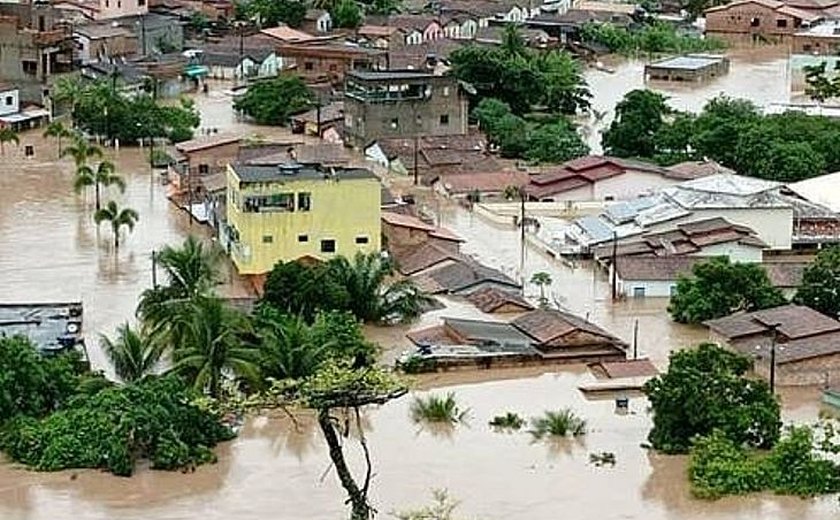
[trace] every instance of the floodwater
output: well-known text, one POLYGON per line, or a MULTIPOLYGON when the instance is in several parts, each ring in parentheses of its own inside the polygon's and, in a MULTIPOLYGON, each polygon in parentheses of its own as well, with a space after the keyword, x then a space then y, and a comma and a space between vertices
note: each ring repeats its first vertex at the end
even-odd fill
POLYGON ((731 49, 727 54, 731 60, 729 74, 698 84, 656 81, 646 83, 644 79, 644 60, 618 58, 605 60, 604 65, 614 71, 612 73, 592 68, 586 70, 584 75, 593 94, 592 105, 595 110, 606 113, 601 121, 596 121, 593 117, 582 125, 593 153, 601 153, 600 133, 607 128, 614 117, 614 108, 627 92, 637 89, 649 88, 667 96, 669 106, 682 111, 699 112, 710 99, 724 93, 730 97, 747 99, 761 107, 773 103, 785 103, 791 101, 790 90, 791 82, 787 49, 780 47, 764 46, 731 49))
MULTIPOLYGON (((591 377, 580 368, 569 367, 556 373, 537 368, 432 375, 418 379, 415 392, 455 392, 461 405, 470 409, 470 422, 447 433, 420 428, 409 420, 410 396, 366 413, 366 431, 376 465, 372 496, 382 518, 391 511, 425 503, 432 488, 445 488, 461 502, 460 516, 490 520, 550 520, 562 515, 583 520, 819 519, 837 516, 836 497, 808 500, 761 496, 707 502, 692 500, 687 490, 684 459, 652 455, 640 447, 650 427, 646 400, 634 396, 631 415, 615 415, 612 400, 586 401, 576 387, 591 377), (568 405, 589 421, 590 432, 580 440, 534 444, 527 433, 503 434, 492 432, 485 424, 493 415, 512 410, 529 417, 568 405), (589 465, 589 452, 614 451, 618 464, 613 468, 589 465)), ((0 164, 0 301, 83 300, 90 357, 94 366, 108 369, 95 338, 132 316, 139 293, 151 284, 151 251, 203 230, 169 204, 138 149, 109 151, 128 184, 126 192, 106 195, 140 211, 140 222, 115 253, 109 228, 97 229, 92 220, 92 199, 71 193, 72 169, 68 161, 56 161, 54 144, 28 132, 21 143, 36 145, 36 158, 24 159, 20 149, 8 145, 0 164)), ((313 520, 345 518, 344 495, 332 471, 320 433, 311 418, 302 415, 295 425, 282 416, 249 419, 239 438, 218 448, 219 462, 186 474, 141 470, 131 480, 91 471, 38 474, 7 464, 0 465, 0 518, 5 520, 216 519, 263 520, 269 518, 313 520)), ((549 271, 552 276, 551 299, 569 310, 586 316, 632 344, 634 321, 639 320, 638 352, 664 366, 670 350, 704 340, 704 330, 670 323, 664 311, 667 302, 660 300, 610 302, 608 281, 585 266, 568 268, 530 249, 523 269, 519 269, 519 244, 514 229, 494 227, 463 209, 441 204, 441 222, 468 239, 463 250, 517 278, 529 279, 534 271, 549 271)), ((638 85, 640 65, 630 62, 611 75, 589 72, 597 107, 610 107, 624 92, 638 85)), ((251 128, 237 121, 229 107, 230 99, 215 84, 209 96, 195 96, 203 115, 203 128, 224 130, 251 128)), ((783 391, 786 419, 806 422, 817 417, 817 391, 783 391)), ((728 81, 740 73, 747 83, 733 93, 772 90, 779 63, 769 60, 742 74, 734 62, 728 81)), ((446 308, 424 316, 416 326, 431 325, 441 316, 473 316, 475 310, 453 299, 446 308)), ((403 346, 405 328, 371 329, 367 331, 386 347, 403 346)), ((715 90, 685 95, 697 108, 715 90)), ((361 458, 349 442, 350 459, 358 473, 361 458)), ((257 128, 255 132, 269 137, 283 130, 257 128)), ((244 289, 236 284, 223 290, 234 295, 244 289)), ((538 290, 526 284, 526 291, 533 299, 538 290)))

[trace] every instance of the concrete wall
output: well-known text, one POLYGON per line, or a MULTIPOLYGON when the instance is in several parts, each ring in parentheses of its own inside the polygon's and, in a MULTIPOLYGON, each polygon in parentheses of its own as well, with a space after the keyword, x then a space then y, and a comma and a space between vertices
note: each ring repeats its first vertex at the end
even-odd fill
POLYGON ((618 293, 624 295, 628 298, 642 297, 647 298, 670 298, 672 288, 676 287, 676 280, 660 281, 636 280, 624 280, 617 278, 618 293), (644 294, 637 295, 636 290, 644 290, 644 294))
MULTIPOLYGON (((791 363, 777 364, 776 371, 776 386, 819 386, 828 385, 835 386, 840 383, 840 354, 833 354, 791 363)), ((757 360, 754 365, 754 372, 769 382, 769 360, 757 360)))
POLYGON ((97 12, 96 19, 101 20, 128 16, 139 15, 148 13, 148 0, 99 0, 99 11, 97 12))
POLYGON ((345 95, 345 132, 348 137, 348 142, 357 148, 361 148, 380 138, 399 137, 447 135, 462 135, 467 133, 468 117, 468 100, 455 79, 450 77, 431 77, 426 80, 414 80, 405 82, 412 85, 424 83, 428 86, 429 95, 421 99, 391 100, 362 100, 345 95), (445 122, 442 117, 448 118, 445 122))
POLYGON ((622 200, 634 199, 661 189, 678 184, 680 180, 667 178, 657 174, 637 171, 630 171, 624 174, 605 179, 546 197, 541 200, 558 202, 567 201, 589 201, 622 200))
POLYGON ((801 22, 798 18, 780 13, 776 10, 757 3, 748 3, 706 13, 706 34, 713 35, 720 33, 735 33, 773 36, 782 39, 786 39, 801 29, 801 22), (757 26, 753 24, 757 21, 757 26))
POLYGON ((840 35, 828 37, 824 36, 815 36, 807 34, 796 34, 792 37, 791 50, 791 54, 811 54, 835 56, 840 48, 840 35))
POLYGON ((197 173, 203 164, 212 171, 219 171, 235 160, 237 156, 240 146, 240 142, 236 141, 231 143, 215 146, 184 154, 187 158, 188 166, 197 173))
POLYGON ((240 239, 232 247, 232 258, 240 274, 259 274, 269 272, 278 261, 288 261, 308 256, 325 260, 340 255, 351 258, 358 252, 374 252, 380 250, 380 200, 381 188, 377 179, 309 180, 289 180, 284 183, 269 183, 247 186, 240 191, 239 181, 232 169, 228 168, 227 225, 237 231, 240 239), (245 196, 290 193, 297 195, 303 192, 311 193, 311 210, 305 211, 280 212, 245 213, 240 209, 245 196), (336 253, 322 253, 321 240, 335 240, 336 253), (367 244, 356 244, 356 237, 367 237, 367 244), (308 241, 299 241, 299 235, 307 235, 308 241))
POLYGON ((762 262, 763 256, 762 249, 757 247, 730 242, 730 243, 719 244, 703 247, 700 252, 694 254, 691 256, 728 256, 732 262, 749 263, 758 263, 762 262))

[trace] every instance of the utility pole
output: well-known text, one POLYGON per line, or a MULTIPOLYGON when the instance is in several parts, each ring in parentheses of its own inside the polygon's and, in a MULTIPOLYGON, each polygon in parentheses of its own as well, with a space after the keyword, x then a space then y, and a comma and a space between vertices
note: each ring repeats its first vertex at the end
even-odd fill
POLYGON ((141 30, 142 44, 143 57, 147 56, 146 32, 145 19, 145 14, 141 14, 140 17, 141 30))
POLYGON ((157 276, 156 272, 157 268, 157 255, 155 250, 152 250, 151 256, 152 262, 152 285, 153 289, 156 289, 158 285, 157 282, 157 276))
POLYGON ((775 380, 776 358, 776 352, 778 329, 781 325, 781 323, 775 323, 768 326, 771 333, 771 345, 769 375, 770 382, 769 380, 771 394, 775 395, 775 380))
POLYGON ((414 168, 414 185, 417 186, 419 181, 419 171, 418 166, 419 168, 418 161, 419 157, 418 144, 419 137, 416 132, 413 139, 413 148, 414 148, 413 152, 414 168))
POLYGON ((519 187, 520 205, 520 216, 519 221, 520 227, 520 274, 521 275, 523 287, 525 283, 525 205, 525 198, 526 196, 524 187, 519 187))
POLYGON ((638 359, 638 341, 639 321, 640 320, 636 319, 634 324, 633 341, 633 358, 634 360, 638 359))
POLYGON ((617 231, 613 231, 613 242, 611 264, 612 271, 611 275, 611 292, 612 300, 615 301, 617 300, 617 244, 618 236, 617 231))

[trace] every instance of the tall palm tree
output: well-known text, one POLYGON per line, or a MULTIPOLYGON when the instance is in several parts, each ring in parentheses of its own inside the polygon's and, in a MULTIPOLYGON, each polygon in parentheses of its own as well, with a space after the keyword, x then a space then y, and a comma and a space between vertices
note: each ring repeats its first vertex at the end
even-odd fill
POLYGON ((545 295, 545 287, 551 285, 552 279, 549 273, 545 272, 534 272, 530 280, 531 283, 538 286, 540 290, 540 303, 544 305, 547 301, 545 295))
POLYGON ((95 157, 103 157, 103 152, 99 147, 90 143, 81 136, 77 134, 72 145, 63 150, 61 156, 70 156, 72 157, 77 168, 87 164, 88 159, 95 157))
POLYGON ((97 211, 101 210, 100 195, 100 186, 106 186, 116 185, 121 192, 125 192, 126 184, 122 177, 116 173, 114 164, 108 161, 101 161, 97 166, 95 170, 87 164, 78 167, 74 184, 74 189, 78 194, 86 187, 95 186, 95 202, 97 211))
POLYGON ((138 307, 138 316, 149 331, 157 336, 165 336, 163 341, 178 344, 181 326, 174 318, 178 313, 179 308, 199 297, 209 295, 214 287, 221 281, 220 270, 223 252, 216 246, 206 244, 193 236, 189 236, 180 247, 167 246, 155 254, 156 263, 164 270, 166 283, 143 292, 138 307))
POLYGON ((131 232, 139 218, 139 214, 134 209, 128 208, 120 208, 115 201, 109 201, 105 207, 96 211, 94 215, 94 219, 97 225, 106 220, 110 222, 114 238, 115 249, 119 249, 119 234, 121 227, 126 226, 131 232))
POLYGON ((62 157, 62 139, 71 137, 74 133, 65 126, 63 122, 58 120, 52 120, 46 128, 43 134, 43 136, 48 138, 55 137, 57 141, 58 156, 62 157))
POLYGON ((127 322, 117 328, 117 336, 113 340, 104 334, 100 336, 100 345, 113 366, 118 377, 127 383, 134 382, 152 373, 158 364, 162 351, 159 345, 141 331, 137 331, 131 328, 127 322))
POLYGON ((181 310, 177 318, 184 326, 181 344, 173 346, 173 371, 187 377, 198 390, 206 391, 213 397, 219 397, 222 380, 227 374, 254 382, 258 381, 257 350, 246 345, 243 340, 243 335, 249 331, 249 324, 245 316, 229 307, 219 297, 199 297, 181 310))
POLYGON ((257 310, 255 321, 256 335, 259 340, 259 364, 263 377, 272 377, 278 379, 301 379, 313 375, 328 353, 332 344, 316 344, 311 341, 309 327, 301 317, 286 315, 268 306, 264 306, 257 310))
POLYGON ((409 279, 393 282, 389 279, 396 273, 392 260, 377 253, 364 254, 358 253, 351 264, 345 257, 337 257, 328 263, 327 268, 332 278, 340 283, 347 292, 350 311, 360 320, 366 322, 378 322, 407 321, 419 315, 429 299, 409 279))
POLYGON ((5 143, 13 142, 17 145, 19 145, 20 141, 19 137, 16 131, 7 126, 0 129, 0 155, 4 155, 5 151, 4 147, 5 143))

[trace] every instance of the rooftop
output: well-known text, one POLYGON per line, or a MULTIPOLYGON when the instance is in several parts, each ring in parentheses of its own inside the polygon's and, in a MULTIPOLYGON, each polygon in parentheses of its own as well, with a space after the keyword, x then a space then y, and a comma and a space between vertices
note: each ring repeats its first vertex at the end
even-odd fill
POLYGON ((431 225, 414 216, 401 213, 389 212, 381 212, 381 218, 384 223, 394 226, 415 229, 428 232, 433 237, 458 242, 462 242, 465 240, 453 232, 447 229, 431 225))
POLYGON ((204 136, 175 144, 175 149, 182 153, 190 153, 219 146, 222 146, 237 143, 242 140, 242 136, 217 134, 218 135, 204 136))
POLYGON ((505 189, 511 186, 519 188, 528 182, 529 177, 527 173, 519 171, 514 171, 506 172, 502 172, 472 173, 458 173, 446 175, 442 175, 435 180, 450 194, 465 194, 477 191, 484 193, 504 192, 505 189))
POLYGON ((262 29, 261 33, 267 36, 286 42, 300 42, 314 40, 316 37, 310 34, 290 27, 284 24, 278 25, 280 26, 270 28, 262 29))
POLYGON ((747 313, 737 313, 721 318, 704 322, 710 329, 731 341, 742 337, 760 334, 769 334, 772 325, 778 324, 778 333, 786 340, 795 340, 832 332, 840 332, 840 322, 824 315, 808 307, 791 304, 769 309, 747 313))
POLYGON ((488 313, 493 313, 507 305, 515 307, 518 307, 518 311, 527 311, 535 309, 532 305, 522 298, 519 294, 492 287, 489 287, 484 289, 474 292, 467 296, 467 300, 483 312, 488 313))
POLYGON ((682 275, 690 275, 694 265, 709 259, 704 257, 690 256, 660 256, 656 257, 638 256, 625 257, 616 258, 617 276, 622 280, 645 281, 671 281, 676 280, 682 275))
POLYGON ((407 276, 412 275, 440 264, 447 261, 452 262, 461 260, 465 257, 459 253, 452 251, 433 242, 428 241, 418 246, 401 248, 391 251, 396 261, 398 271, 402 274, 407 276))
POLYGON ((716 65, 725 60, 725 56, 709 55, 687 55, 682 56, 667 58, 650 63, 649 66, 659 68, 690 70, 697 70, 716 65))
POLYGON ((449 327, 455 330, 458 335, 466 338, 472 341, 493 343, 497 343, 503 345, 515 344, 522 345, 529 345, 532 341, 532 339, 507 323, 501 323, 486 321, 458 319, 452 318, 444 318, 444 324, 449 327))
POLYGON ((73 347, 82 340, 82 302, 69 302, 67 303, 48 303, 30 304, 4 303, 0 304, 0 336, 8 336, 21 335, 29 338, 40 351, 56 351, 73 347))
POLYGON ((366 81, 380 81, 401 80, 428 79, 436 77, 431 71, 425 71, 406 69, 391 69, 389 70, 361 70, 351 71, 347 73, 346 77, 366 81))
POLYGON ((595 324, 570 313, 552 309, 537 309, 515 319, 511 323, 520 330, 535 339, 538 343, 543 344, 554 341, 572 332, 582 331, 622 343, 619 339, 595 324))
POLYGON ((440 293, 453 293, 465 291, 479 284, 486 283, 503 286, 518 290, 522 286, 500 271, 480 264, 469 258, 465 258, 457 262, 436 269, 427 274, 422 275, 416 278, 419 286, 428 288, 427 292, 440 293))
POLYGON ((239 163, 229 165, 242 182, 251 183, 286 182, 300 180, 316 180, 320 179, 327 180, 331 178, 351 180, 364 179, 376 180, 377 178, 370 170, 359 168, 331 168, 327 169, 297 164, 267 165, 255 165, 239 163))

